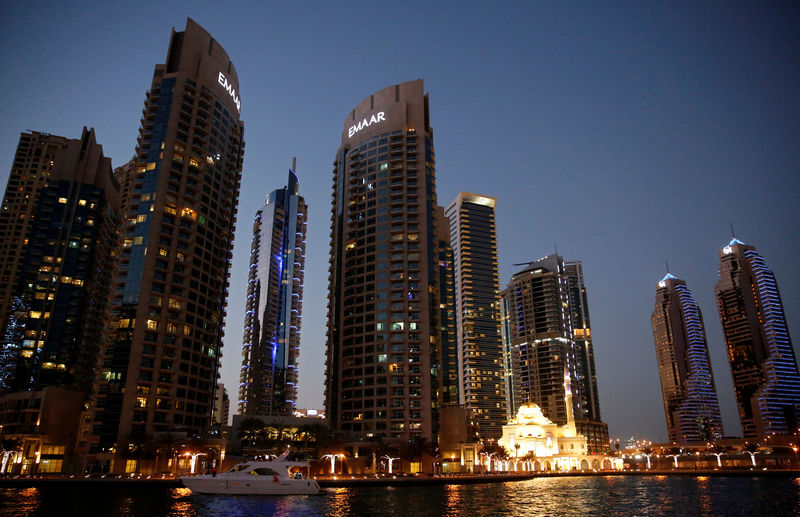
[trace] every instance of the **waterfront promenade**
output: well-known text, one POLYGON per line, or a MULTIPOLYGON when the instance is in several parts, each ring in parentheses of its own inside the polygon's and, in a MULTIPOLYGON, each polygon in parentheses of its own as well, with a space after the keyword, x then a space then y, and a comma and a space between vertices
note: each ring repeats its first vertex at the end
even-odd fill
MULTIPOLYGON (((329 476, 316 478, 321 487, 328 488, 397 486, 430 486, 512 482, 540 478, 655 476, 701 477, 767 477, 771 478, 790 477, 800 477, 800 469, 723 469, 622 470, 618 471, 576 471, 562 472, 556 471, 488 474, 434 475, 400 475, 376 477, 364 476, 329 476)), ((181 488, 182 484, 177 478, 141 476, 127 477, 107 476, 103 477, 38 475, 28 476, 0 477, 0 488, 22 488, 79 485, 87 485, 100 487, 107 486, 181 488)))

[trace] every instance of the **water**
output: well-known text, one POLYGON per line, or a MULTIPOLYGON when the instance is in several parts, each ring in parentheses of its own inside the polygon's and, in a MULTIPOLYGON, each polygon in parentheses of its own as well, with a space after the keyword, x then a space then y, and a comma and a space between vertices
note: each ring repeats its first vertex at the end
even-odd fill
POLYGON ((323 494, 316 496, 223 496, 195 495, 184 489, 104 487, 100 489, 72 486, 31 489, 0 489, 0 515, 25 516, 88 515, 139 516, 254 516, 258 515, 287 517, 304 516, 450 516, 455 517, 565 515, 657 516, 688 515, 711 516, 744 515, 749 516, 800 515, 800 478, 732 478, 720 477, 610 476, 577 478, 536 478, 529 481, 464 485, 325 489, 323 494))

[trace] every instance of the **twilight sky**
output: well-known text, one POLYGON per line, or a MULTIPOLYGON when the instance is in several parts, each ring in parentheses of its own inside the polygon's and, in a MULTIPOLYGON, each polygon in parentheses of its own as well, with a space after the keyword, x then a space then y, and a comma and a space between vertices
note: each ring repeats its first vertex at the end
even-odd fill
POLYGON ((796 350, 800 342, 800 225, 800 8, 793 2, 606 2, 416 2, 139 2, 5 2, 0 20, 2 115, 0 122, 0 184, 4 188, 20 132, 31 129, 78 139, 83 125, 94 127, 106 154, 119 167, 133 155, 145 95, 155 64, 165 61, 171 29, 183 30, 188 15, 206 28, 228 52, 239 74, 246 147, 221 375, 236 404, 251 221, 270 191, 284 186, 292 157, 296 156, 301 193, 310 205, 300 367, 300 407, 322 407, 332 166, 345 117, 362 99, 389 85, 422 77, 430 97, 439 203, 446 206, 461 190, 496 196, 501 285, 517 270, 511 264, 537 259, 557 249, 565 259, 582 260, 589 297, 602 415, 613 437, 667 438, 650 323, 656 282, 664 276, 666 259, 673 274, 686 280, 703 312, 726 435, 741 434, 714 296, 719 249, 729 241, 731 221, 740 240, 757 247, 777 276, 796 350))

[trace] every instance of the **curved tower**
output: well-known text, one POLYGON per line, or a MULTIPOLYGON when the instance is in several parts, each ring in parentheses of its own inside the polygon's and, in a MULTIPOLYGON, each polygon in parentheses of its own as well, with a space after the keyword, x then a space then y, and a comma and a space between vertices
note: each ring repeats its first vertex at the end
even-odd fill
POLYGON ((719 407, 708 350, 702 314, 684 281, 668 273, 657 285, 654 311, 651 320, 662 391, 669 441, 678 443, 707 442, 723 437, 723 431, 719 407))
POLYGON ((102 365, 94 433, 99 436, 99 450, 112 452, 156 433, 168 431, 202 433, 209 424, 218 371, 244 146, 238 78, 230 58, 216 40, 190 18, 183 32, 173 31, 165 63, 156 65, 151 86, 146 96, 134 159, 117 171, 122 186, 125 221, 119 276, 115 289, 112 324, 116 333, 100 359, 102 365))
POLYGON ((762 438, 772 434, 795 434, 800 426, 800 377, 779 291, 774 275, 754 247, 734 238, 719 252, 720 260, 719 279, 715 289, 744 438, 762 438))
POLYGON ((394 85, 367 97, 347 115, 342 132, 342 144, 334 160, 326 374, 326 412, 333 428, 348 436, 382 436, 407 439, 415 435, 431 439, 436 435, 438 405, 443 397, 441 379, 441 334, 439 246, 441 231, 437 234, 433 131, 430 126, 428 102, 421 79, 394 85))

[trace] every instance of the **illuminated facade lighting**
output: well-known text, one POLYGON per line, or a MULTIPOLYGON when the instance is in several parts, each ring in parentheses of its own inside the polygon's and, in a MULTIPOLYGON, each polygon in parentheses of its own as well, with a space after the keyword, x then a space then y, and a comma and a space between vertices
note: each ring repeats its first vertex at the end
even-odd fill
POLYGON ((298 178, 292 169, 286 187, 274 191, 269 195, 263 208, 256 213, 253 226, 243 339, 239 397, 239 414, 248 415, 293 414, 297 399, 298 361, 299 354, 307 221, 307 206, 299 191, 298 178))
POLYGON ((657 285, 654 311, 651 317, 651 321, 662 391, 669 442, 684 443, 713 441, 724 436, 719 407, 708 350, 702 314, 684 281, 668 273, 657 285))
POLYGON ((781 435, 794 434, 800 423, 800 377, 777 283, 773 274, 754 246, 748 245, 734 238, 720 252, 719 278, 715 290, 744 438, 763 438, 773 434, 781 435))

